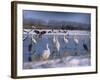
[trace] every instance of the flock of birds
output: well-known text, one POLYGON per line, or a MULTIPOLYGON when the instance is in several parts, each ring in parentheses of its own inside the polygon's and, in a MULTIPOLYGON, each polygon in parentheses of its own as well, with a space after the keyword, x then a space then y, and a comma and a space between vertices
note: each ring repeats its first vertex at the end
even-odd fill
MULTIPOLYGON (((49 45, 47 42, 46 47, 46 49, 42 52, 41 59, 44 60, 48 60, 51 54, 50 51, 49 45)), ((54 35, 52 41, 54 46, 57 50, 59 53, 60 47, 60 43, 57 36, 54 35)), ((32 34, 31 38, 31 42, 28 47, 28 51, 31 52, 32 48, 32 46, 37 44, 38 42, 34 36, 32 34), (32 45, 32 43, 33 43, 33 44, 32 45)), ((46 34, 46 31, 41 31, 41 32, 37 30, 35 30, 33 31, 37 34, 38 38, 42 38, 43 35, 46 34)), ((64 35, 63 40, 66 45, 70 42, 69 41, 66 35, 64 35)), ((79 41, 77 37, 74 37, 73 39, 76 46, 79 44, 79 41)), ((88 45, 84 43, 83 46, 83 47, 88 53, 89 49, 87 46, 88 45)), ((31 61, 33 61, 31 59, 31 55, 28 60, 31 61)), ((50 32, 50 31, 49 30, 49 32, 50 32)), ((66 33, 67 33, 67 32, 66 31, 66 33)), ((25 40, 25 39, 24 38, 24 40, 25 40)))

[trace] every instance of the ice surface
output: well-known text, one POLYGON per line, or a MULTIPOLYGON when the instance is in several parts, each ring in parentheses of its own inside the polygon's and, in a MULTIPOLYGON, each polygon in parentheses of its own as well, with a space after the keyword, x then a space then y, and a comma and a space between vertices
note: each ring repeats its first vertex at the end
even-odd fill
POLYGON ((90 66, 91 65, 90 60, 91 60, 90 57, 84 56, 69 56, 67 57, 65 59, 65 57, 61 59, 57 59, 51 60, 43 61, 29 62, 31 63, 27 62, 24 62, 24 69, 31 69, 29 68, 33 69, 37 69, 40 68, 38 69, 47 68, 51 68, 64 67, 69 67, 82 66, 90 66))

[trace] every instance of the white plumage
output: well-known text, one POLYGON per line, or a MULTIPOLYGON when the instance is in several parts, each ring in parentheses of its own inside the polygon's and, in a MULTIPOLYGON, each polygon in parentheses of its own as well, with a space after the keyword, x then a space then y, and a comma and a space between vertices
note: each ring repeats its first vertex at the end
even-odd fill
POLYGON ((32 37, 32 42, 36 44, 37 42, 33 36, 32 37))
POLYGON ((56 43, 57 44, 55 44, 58 51, 60 50, 60 44, 57 38, 56 43))
POLYGON ((43 60, 47 60, 49 58, 50 54, 50 50, 48 46, 48 43, 46 46, 47 49, 43 51, 42 58, 43 60))
POLYGON ((53 41, 54 44, 56 42, 56 38, 54 34, 53 41))
POLYGON ((80 41, 76 38, 74 38, 74 41, 77 45, 79 42, 80 41))
POLYGON ((64 41, 67 45, 68 41, 68 40, 65 36, 64 34, 64 41))
POLYGON ((60 49, 60 44, 57 38, 57 37, 54 36, 53 39, 53 43, 55 47, 56 47, 59 52, 60 49))

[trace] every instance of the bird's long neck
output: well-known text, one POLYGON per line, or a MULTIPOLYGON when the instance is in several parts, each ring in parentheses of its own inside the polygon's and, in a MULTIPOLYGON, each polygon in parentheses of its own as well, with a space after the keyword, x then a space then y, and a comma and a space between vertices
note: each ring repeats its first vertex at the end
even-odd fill
POLYGON ((47 51, 49 49, 48 44, 46 45, 47 51))
POLYGON ((66 39, 65 35, 64 37, 64 41, 66 39))
POLYGON ((56 39, 54 35, 53 42, 56 42, 56 39))

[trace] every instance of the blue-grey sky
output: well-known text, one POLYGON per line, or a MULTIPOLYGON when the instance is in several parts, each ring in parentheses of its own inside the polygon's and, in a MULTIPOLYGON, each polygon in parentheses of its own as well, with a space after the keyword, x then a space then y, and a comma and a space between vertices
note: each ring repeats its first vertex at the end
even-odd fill
POLYGON ((52 20, 63 21, 61 20, 66 21, 70 21, 82 23, 90 24, 91 20, 90 22, 91 18, 91 15, 88 13, 78 13, 72 12, 74 13, 70 12, 57 12, 45 11, 41 11, 27 10, 23 10, 23 19, 39 19, 49 22, 47 21, 52 20))

